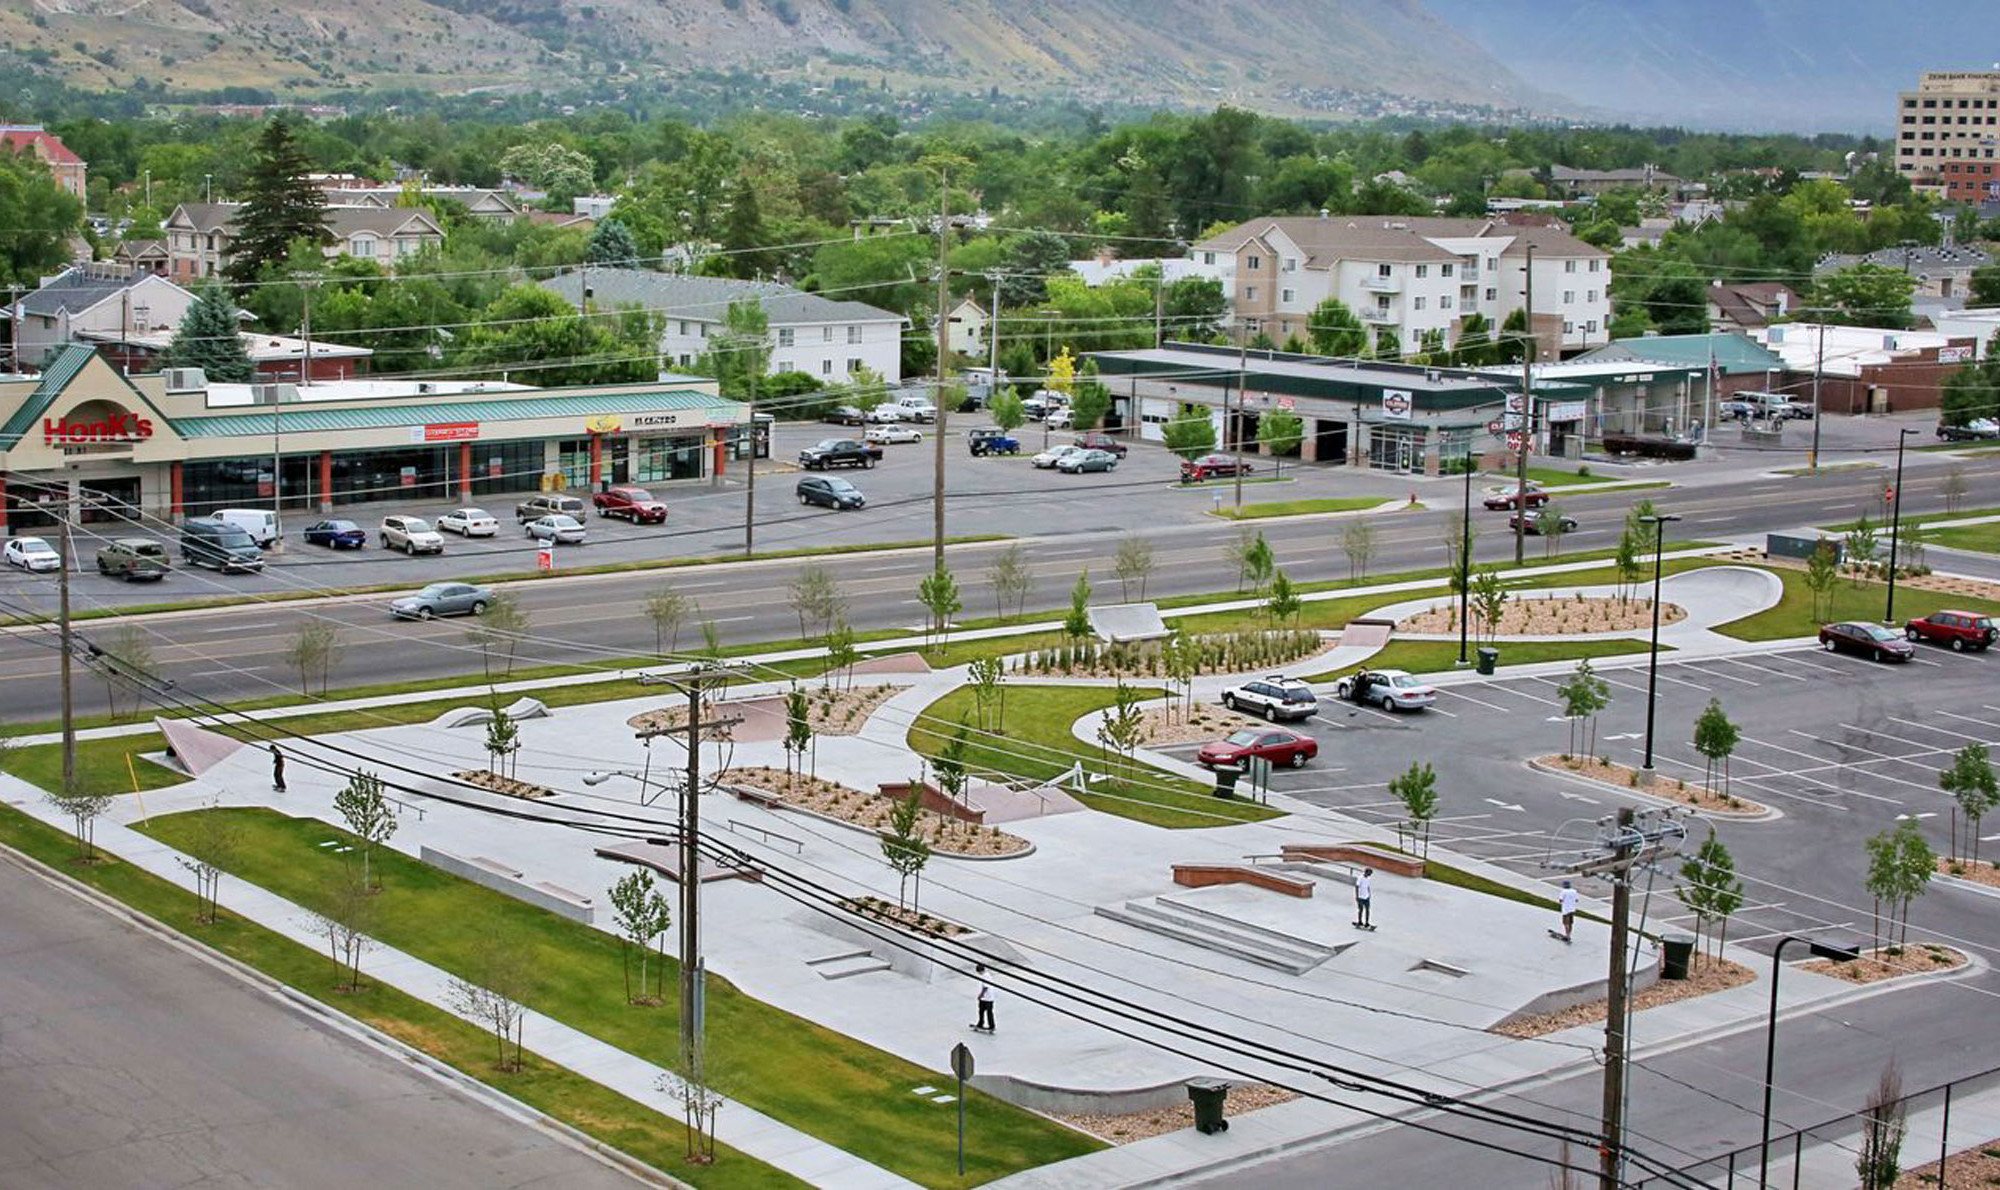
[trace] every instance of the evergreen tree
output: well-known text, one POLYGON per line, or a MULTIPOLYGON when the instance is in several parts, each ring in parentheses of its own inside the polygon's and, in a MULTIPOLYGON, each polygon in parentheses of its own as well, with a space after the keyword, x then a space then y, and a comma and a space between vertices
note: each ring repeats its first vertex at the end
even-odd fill
POLYGON ((201 368, 208 380, 239 383, 251 381, 254 370, 239 335, 235 304, 221 285, 212 280, 201 287, 197 299, 189 308, 161 360, 163 368, 201 368))
POLYGON ((274 116, 266 125, 254 151, 244 186, 244 205, 236 216, 230 261, 224 272, 233 282, 242 283, 255 279, 266 265, 284 264, 296 239, 324 245, 331 237, 325 223, 325 195, 307 179, 310 163, 284 116, 274 116))
POLYGON ((588 241, 586 259, 590 264, 629 267, 638 267, 639 250, 629 228, 617 218, 606 218, 594 228, 588 241))
POLYGON ((1495 349, 1489 324, 1484 315, 1475 312, 1465 316, 1460 328, 1459 335, 1453 353, 1458 364, 1467 367, 1487 366, 1495 362, 1495 349))
POLYGON ((754 186, 738 184, 723 223, 721 239, 727 255, 711 258, 715 272, 744 279, 767 277, 777 269, 777 255, 766 246, 769 242, 754 186))
POLYGON ((1529 348, 1528 336, 1529 332, 1525 310, 1517 308, 1504 319, 1494 347, 1494 362, 1500 364, 1519 363, 1527 356, 1529 348))

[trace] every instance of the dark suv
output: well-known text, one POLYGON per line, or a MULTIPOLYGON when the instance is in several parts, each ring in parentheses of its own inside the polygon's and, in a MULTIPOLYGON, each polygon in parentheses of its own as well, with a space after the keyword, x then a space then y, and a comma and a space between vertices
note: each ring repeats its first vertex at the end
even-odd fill
POLYGON ((804 469, 819 470, 839 466, 870 468, 882 457, 882 448, 851 439, 828 439, 800 451, 799 462, 804 469))
POLYGON ((1969 648, 1984 650, 1991 646, 2000 632, 1991 616, 1964 611, 1942 610, 1907 622, 1905 629, 1906 638, 1913 642, 1921 640, 1948 645, 1959 652, 1969 648))

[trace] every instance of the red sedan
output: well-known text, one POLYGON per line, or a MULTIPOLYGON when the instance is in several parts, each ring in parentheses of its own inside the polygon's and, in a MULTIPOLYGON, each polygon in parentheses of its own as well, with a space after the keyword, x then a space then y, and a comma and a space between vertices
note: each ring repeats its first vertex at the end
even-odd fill
POLYGON ((1495 487, 1487 489, 1483 503, 1487 510, 1514 510, 1520 503, 1529 508, 1536 508, 1549 502, 1550 497, 1540 484, 1530 480, 1523 491, 1518 483, 1495 487))
POLYGON ((1181 464, 1181 482, 1202 482, 1210 479, 1253 474, 1254 466, 1246 461, 1240 463, 1230 454, 1210 453, 1191 460, 1184 460, 1181 464))
POLYGON ((1275 766, 1302 767, 1317 755, 1318 747, 1315 739, 1290 730, 1271 728, 1246 728, 1234 732, 1224 739, 1203 746, 1197 756, 1197 763, 1210 768, 1241 767, 1252 757, 1262 758, 1275 766))

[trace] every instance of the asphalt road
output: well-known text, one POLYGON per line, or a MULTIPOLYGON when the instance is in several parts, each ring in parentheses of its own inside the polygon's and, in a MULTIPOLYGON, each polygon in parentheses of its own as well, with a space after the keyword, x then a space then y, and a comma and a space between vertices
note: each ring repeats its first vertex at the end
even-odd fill
MULTIPOLYGON (((950 503, 952 533, 1007 532, 1024 539, 1036 572, 1030 610, 1063 608, 1076 575, 1088 568, 1101 600, 1117 590, 1110 564, 1119 536, 1140 531, 1154 543, 1155 568, 1145 594, 1151 597, 1234 590, 1237 575, 1228 550, 1240 527, 1203 516, 1175 524, 1183 502, 1203 495, 1145 481, 1135 497, 1128 474, 1052 476, 1011 460, 992 464, 1033 476, 1013 495, 955 491, 950 503), (1091 514, 1101 496, 1117 517, 1091 514), (1092 522, 1057 530, 1055 520, 1092 522)), ((385 596, 313 606, 277 605, 145 617, 154 668, 190 694, 224 700, 289 692, 296 680, 284 657, 306 616, 322 617, 340 626, 343 644, 333 685, 480 673, 480 660, 459 623, 405 624, 388 617, 385 596)), ((518 651, 519 663, 579 662, 651 652, 655 635, 642 610, 646 595, 664 585, 684 593, 701 608, 680 634, 684 650, 699 641, 698 620, 709 619, 727 644, 789 637, 799 632, 785 589, 806 560, 783 559, 661 572, 631 572, 519 584, 517 593, 538 639, 518 651)), ((1606 548, 1615 542, 1625 509, 1642 497, 1686 518, 1672 530, 1681 540, 1718 538, 1842 519, 1879 500, 1882 473, 1832 471, 1815 478, 1740 478, 1675 488, 1565 496, 1562 506, 1584 524, 1562 540, 1565 552, 1606 548)), ((928 549, 898 554, 833 555, 817 560, 839 581, 855 629, 917 628, 924 618, 915 587, 931 566, 928 549)), ((1432 508, 1378 518, 1371 574, 1443 565, 1445 523, 1458 515, 1459 485, 1433 481, 1418 493, 1432 508)), ((48 719, 56 659, 49 630, 29 628, 0 633, 0 720, 48 719)), ((1285 518, 1258 522, 1284 570, 1301 582, 1348 577, 1338 520, 1285 518)), ((859 513, 812 510, 800 524, 855 524, 870 516, 879 540, 910 539, 929 527, 927 502, 859 513)), ((954 546, 949 553, 969 615, 991 614, 992 598, 985 571, 1002 544, 954 546)), ((1474 508, 1477 559, 1510 562, 1514 551, 1505 515, 1474 508)), ((1943 468, 1928 463, 1905 477, 1905 512, 1942 511, 1943 468)), ((182 597, 234 592, 237 579, 184 570, 167 580, 182 597)), ((370 550, 369 571, 413 574, 412 585, 456 572, 370 550)), ((2000 504, 2000 467, 1971 473, 1964 507, 2000 504)), ((0 609, 18 606, 25 591, 47 596, 52 577, 13 575, 0 587, 0 609)), ((1315 470, 1311 483, 1352 495, 1360 484, 1381 488, 1381 476, 1315 470)), ((87 678, 76 687, 80 711, 104 709, 104 685, 87 678)), ((76 607, 109 606, 94 575, 77 584, 76 607)), ((273 567, 293 591, 324 590, 321 577, 273 567)), ((2000 575, 2000 564, 1953 558, 1953 568, 2000 575)), ((760 549, 799 543, 774 532, 760 534, 760 549)), ((587 546, 560 551, 561 558, 598 557, 587 546)), ((87 638, 109 635, 102 622, 83 628, 87 638)), ((1542 557, 1542 543, 1529 539, 1529 558, 1542 557)), ((771 515, 789 517, 798 509, 778 504, 771 515)), ((658 532, 619 524, 611 532, 658 532)))
POLYGON ((148 932, 123 923, 8 860, 0 860, 0 1107, 0 1184, 12 1190, 113 1190, 184 1186, 345 1190, 359 1186, 612 1188, 640 1183, 520 1120, 500 1114, 387 1054, 332 1030, 148 932))

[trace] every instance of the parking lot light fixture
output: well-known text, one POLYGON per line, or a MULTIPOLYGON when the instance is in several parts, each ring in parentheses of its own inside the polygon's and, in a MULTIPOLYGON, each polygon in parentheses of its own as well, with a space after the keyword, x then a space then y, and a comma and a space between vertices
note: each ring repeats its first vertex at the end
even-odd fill
POLYGON ((1884 620, 1885 625, 1894 625, 1894 604, 1896 577, 1899 554, 1900 502, 1902 497, 1904 451, 1907 437, 1919 431, 1913 427, 1902 427, 1899 431, 1895 477, 1890 490, 1891 518, 1891 535, 1884 620))
MULTIPOLYGON (((1470 523, 1470 503, 1472 491, 1473 458, 1469 442, 1468 452, 1464 459, 1464 496, 1462 516, 1458 581, 1460 598, 1459 618, 1460 646, 1457 667, 1469 665, 1468 650, 1469 579, 1471 534, 1470 523)), ((1518 510, 1524 515, 1526 510, 1518 510)))
POLYGON ((1761 1135, 1757 1186, 1762 1190, 1767 1186, 1774 1082, 1775 1032, 1777 1017, 1779 976, 1782 969, 1782 954, 1786 945, 1797 942, 1808 946, 1812 957, 1838 962, 1850 962, 1860 959, 1859 946, 1851 944, 1844 945, 1790 935, 1786 935, 1779 940, 1773 952, 1767 1031, 1766 1063, 1764 1077, 1761 1135))
POLYGON ((1654 772, 1654 741, 1657 695, 1657 674, 1664 531, 1665 523, 1681 520, 1678 515, 1654 514, 1642 518, 1643 522, 1653 524, 1656 530, 1655 577, 1652 604, 1652 620, 1644 756, 1642 772, 1649 785, 1654 772))

